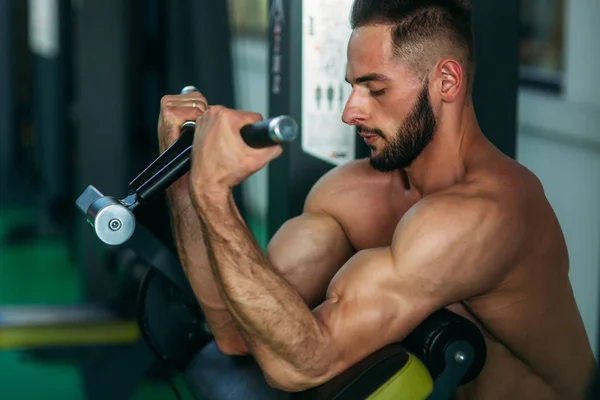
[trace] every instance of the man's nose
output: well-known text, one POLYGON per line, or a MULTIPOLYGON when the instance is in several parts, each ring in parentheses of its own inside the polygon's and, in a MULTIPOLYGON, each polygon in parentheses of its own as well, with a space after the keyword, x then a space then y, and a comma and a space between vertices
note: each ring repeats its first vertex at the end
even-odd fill
POLYGON ((365 106, 361 100, 353 92, 346 103, 342 116, 342 121, 349 125, 358 125, 363 123, 367 119, 366 110, 365 106))

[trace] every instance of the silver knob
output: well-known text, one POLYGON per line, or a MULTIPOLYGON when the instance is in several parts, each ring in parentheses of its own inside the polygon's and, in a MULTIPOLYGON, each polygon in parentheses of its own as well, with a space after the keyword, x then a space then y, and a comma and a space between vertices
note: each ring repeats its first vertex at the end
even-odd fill
POLYGON ((454 358, 457 363, 462 363, 466 361, 467 359, 467 355, 462 351, 458 351, 454 354, 454 358))
POLYGON ((181 90, 181 94, 185 94, 193 92, 197 92, 199 91, 196 87, 192 86, 186 86, 181 90))
POLYGON ((134 232, 135 228, 135 216, 127 207, 117 200, 111 197, 102 196, 100 192, 92 186, 89 186, 82 194, 77 201, 77 205, 85 214, 90 225, 99 239, 103 242, 109 245, 121 245, 130 239, 134 232))
POLYGON ((284 143, 293 141, 297 137, 298 131, 298 126, 296 122, 293 118, 289 116, 284 115, 272 119, 269 124, 269 135, 272 140, 277 143, 284 143))

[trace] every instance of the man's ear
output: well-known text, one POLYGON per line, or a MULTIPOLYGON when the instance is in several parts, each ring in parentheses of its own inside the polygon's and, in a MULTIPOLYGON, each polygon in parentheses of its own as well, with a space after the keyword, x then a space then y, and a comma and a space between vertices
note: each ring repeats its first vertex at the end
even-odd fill
POLYGON ((454 102, 460 93, 463 86, 466 83, 463 69, 460 63, 452 59, 446 59, 441 61, 436 69, 436 81, 440 83, 436 87, 442 100, 446 102, 454 102))

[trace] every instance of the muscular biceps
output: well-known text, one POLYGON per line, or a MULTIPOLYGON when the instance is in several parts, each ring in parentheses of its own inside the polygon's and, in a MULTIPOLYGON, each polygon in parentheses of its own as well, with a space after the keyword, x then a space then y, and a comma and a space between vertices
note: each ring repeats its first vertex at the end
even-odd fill
POLYGON ((332 278, 344 264, 353 255, 353 250, 340 224, 332 217, 327 214, 318 212, 307 212, 302 215, 291 220, 284 224, 273 238, 269 244, 267 254, 268 258, 281 273, 286 280, 295 287, 308 306, 312 308, 324 301, 327 288, 332 278))

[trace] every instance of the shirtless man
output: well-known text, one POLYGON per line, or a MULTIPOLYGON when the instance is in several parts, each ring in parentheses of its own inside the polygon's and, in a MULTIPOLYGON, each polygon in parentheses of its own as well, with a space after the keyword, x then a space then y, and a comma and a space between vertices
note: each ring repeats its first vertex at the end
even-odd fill
POLYGON ((352 34, 348 47, 347 80, 353 87, 342 117, 345 123, 355 126, 371 148, 371 157, 336 168, 319 180, 306 200, 304 213, 286 223, 272 239, 264 255, 238 213, 230 190, 282 153, 279 147, 258 150, 247 147, 239 136, 241 126, 261 120, 259 115, 209 106, 201 93, 164 97, 159 127, 162 151, 177 138, 183 121, 198 119, 190 174, 168 190, 180 258, 220 349, 229 355, 253 354, 271 385, 286 391, 299 391, 322 384, 375 351, 402 339, 432 312, 445 307, 476 322, 488 344, 488 361, 479 378, 457 391, 460 399, 583 399, 596 363, 569 282, 569 260, 561 228, 539 181, 531 172, 496 149, 480 131, 472 101, 473 55, 469 9, 446 1, 356 1, 352 13, 352 34))

